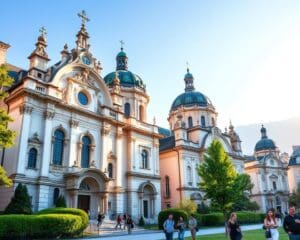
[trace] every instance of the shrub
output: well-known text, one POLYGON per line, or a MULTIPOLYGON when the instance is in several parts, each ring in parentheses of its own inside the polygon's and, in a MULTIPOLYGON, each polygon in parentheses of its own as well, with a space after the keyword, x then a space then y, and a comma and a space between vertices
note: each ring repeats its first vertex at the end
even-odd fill
POLYGON ((158 216, 158 225, 159 229, 163 229, 163 224, 164 222, 168 217, 171 213, 173 216, 173 220, 174 218, 175 224, 177 222, 180 216, 182 216, 185 222, 187 222, 188 216, 186 212, 182 210, 175 208, 170 208, 161 211, 158 216))
POLYGON ((0 239, 15 239, 21 237, 30 238, 47 238, 70 237, 77 236, 78 230, 82 225, 81 218, 78 216, 70 214, 46 214, 44 215, 4 215, 0 216, 0 239))
POLYGON ((30 214, 32 213, 30 197, 29 197, 26 185, 22 185, 20 182, 15 190, 14 195, 11 200, 11 201, 6 208, 4 212, 6 214, 30 214))
MULTIPOLYGON (((218 212, 214 213, 206 214, 202 214, 196 213, 192 215, 197 219, 198 225, 207 226, 220 226, 224 225, 224 221, 223 214, 218 212)), ((243 212, 237 212, 237 218, 239 223, 243 224, 258 223, 262 223, 265 216, 266 215, 261 213, 249 212, 245 211, 243 212)))
POLYGON ((54 214, 70 214, 78 216, 81 218, 81 225, 78 229, 77 234, 78 234, 82 233, 87 226, 88 226, 89 220, 88 216, 86 212, 80 209, 74 208, 50 208, 39 211, 38 213, 36 213, 37 215, 54 214))
POLYGON ((145 222, 143 216, 141 216, 139 220, 138 226, 139 225, 140 226, 144 226, 145 224, 145 222))
POLYGON ((201 204, 198 205, 197 209, 197 213, 204 214, 208 214, 210 211, 210 207, 207 205, 202 201, 201 204))
POLYGON ((179 204, 175 207, 177 208, 184 211, 189 215, 190 215, 196 212, 197 210, 197 206, 195 202, 189 199, 184 199, 179 202, 179 204))
POLYGON ((66 208, 67 207, 65 197, 62 195, 60 195, 57 199, 55 203, 55 205, 57 208, 60 207, 66 208))

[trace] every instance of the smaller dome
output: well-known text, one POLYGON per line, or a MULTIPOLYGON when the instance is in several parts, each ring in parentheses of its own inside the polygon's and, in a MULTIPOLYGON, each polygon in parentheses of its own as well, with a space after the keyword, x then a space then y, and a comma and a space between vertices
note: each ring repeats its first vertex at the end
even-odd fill
POLYGON ((126 53, 122 50, 117 54, 117 58, 120 57, 127 57, 126 53))
POLYGON ((261 140, 258 141, 255 146, 255 151, 270 150, 276 150, 276 146, 274 141, 273 140, 268 138, 267 136, 267 132, 266 128, 262 125, 261 132, 261 140))
MULTIPOLYGON (((138 75, 131 72, 132 71, 121 70, 117 70, 119 81, 120 79, 120 85, 126 87, 138 87, 144 90, 145 90, 146 87, 142 80, 138 75)), ((108 74, 104 77, 104 79, 105 83, 110 87, 114 86, 114 82, 113 82, 116 76, 116 72, 112 72, 108 74)))

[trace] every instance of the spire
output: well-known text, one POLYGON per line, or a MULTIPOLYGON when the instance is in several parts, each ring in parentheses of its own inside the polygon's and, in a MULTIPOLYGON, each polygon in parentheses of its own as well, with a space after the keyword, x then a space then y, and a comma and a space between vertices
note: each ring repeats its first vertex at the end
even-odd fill
POLYGON ((85 11, 83 9, 81 12, 76 15, 81 18, 82 24, 81 22, 81 27, 79 31, 76 36, 77 38, 76 44, 78 49, 88 49, 89 47, 89 46, 88 42, 89 36, 86 30, 85 25, 86 22, 90 21, 90 20, 87 16, 85 11))
POLYGON ((35 49, 28 58, 31 59, 32 57, 37 55, 38 56, 48 61, 51 60, 48 58, 48 54, 46 52, 47 43, 46 40, 46 29, 43 27, 42 26, 39 30, 41 34, 39 36, 35 45, 36 47, 35 49))
POLYGON ((121 50, 118 54, 116 58, 116 70, 126 70, 124 71, 128 70, 128 58, 126 54, 123 50, 125 48, 123 48, 125 43, 121 40, 120 42, 121 46, 120 50, 121 50))
POLYGON ((186 65, 187 63, 187 73, 186 73, 184 78, 185 84, 185 92, 193 91, 195 90, 193 82, 194 80, 193 76, 189 71, 189 64, 187 61, 186 65))
POLYGON ((62 57, 62 61, 64 59, 69 55, 68 46, 69 45, 65 44, 63 50, 60 52, 62 57))
POLYGON ((263 124, 262 123, 261 132, 261 137, 262 139, 267 138, 267 131, 263 124))

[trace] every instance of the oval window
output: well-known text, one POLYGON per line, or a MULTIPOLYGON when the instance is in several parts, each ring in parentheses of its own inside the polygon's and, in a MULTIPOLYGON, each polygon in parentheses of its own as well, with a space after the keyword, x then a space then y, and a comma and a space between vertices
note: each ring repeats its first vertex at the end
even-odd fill
POLYGON ((80 104, 85 105, 89 104, 88 103, 88 98, 86 94, 82 92, 79 92, 78 95, 78 99, 80 103, 80 104))

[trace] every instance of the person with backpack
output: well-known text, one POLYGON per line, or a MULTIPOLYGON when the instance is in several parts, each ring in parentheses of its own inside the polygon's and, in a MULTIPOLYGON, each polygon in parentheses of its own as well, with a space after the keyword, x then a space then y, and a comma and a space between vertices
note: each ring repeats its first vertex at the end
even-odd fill
POLYGON ((177 221, 178 235, 178 240, 184 240, 184 238, 186 223, 184 221, 183 217, 181 216, 180 215, 178 222, 177 221))
POLYGON ((128 233, 129 234, 131 234, 133 227, 134 229, 134 224, 132 219, 130 215, 128 215, 127 218, 126 222, 128 233))
POLYGON ((166 238, 166 240, 173 240, 174 227, 174 223, 173 216, 171 213, 165 221, 164 220, 163 227, 166 238))

